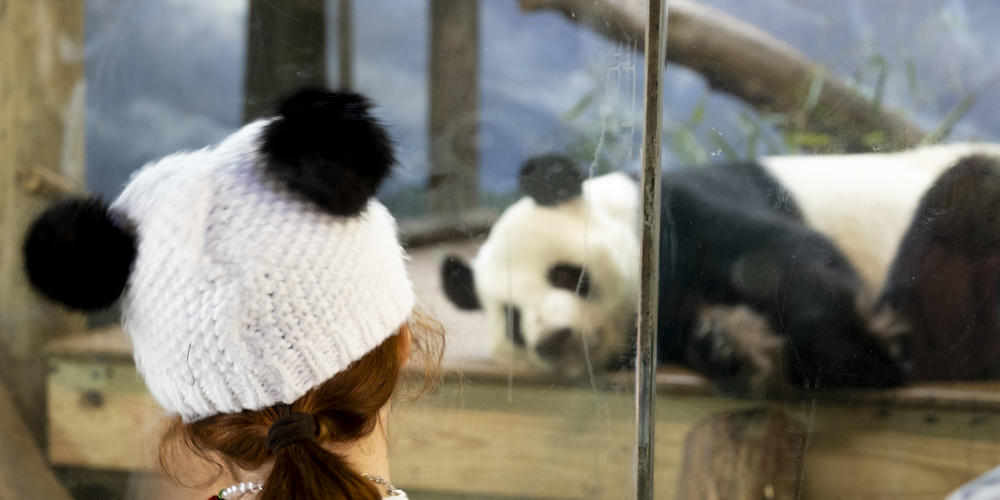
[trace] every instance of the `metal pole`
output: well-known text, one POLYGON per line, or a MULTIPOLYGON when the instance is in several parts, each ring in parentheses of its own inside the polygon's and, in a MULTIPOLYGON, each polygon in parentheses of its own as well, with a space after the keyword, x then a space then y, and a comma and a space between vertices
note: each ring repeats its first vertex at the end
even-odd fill
POLYGON ((638 329, 636 371, 636 500, 653 500, 654 494, 655 403, 656 390, 658 295, 661 188, 662 82, 665 61, 666 41, 667 0, 649 0, 645 47, 644 121, 641 188, 642 194, 640 274, 641 280, 638 309, 638 329))

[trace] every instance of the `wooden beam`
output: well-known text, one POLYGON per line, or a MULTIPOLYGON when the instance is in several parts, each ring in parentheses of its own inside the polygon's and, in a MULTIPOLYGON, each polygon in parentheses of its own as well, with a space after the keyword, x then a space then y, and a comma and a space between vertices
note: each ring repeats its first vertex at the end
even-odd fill
POLYGON ((3 444, 0 448, 0 500, 44 499, 49 500, 72 500, 70 496, 51 471, 36 443, 32 438, 28 428, 19 417, 19 413, 5 387, 3 377, 0 377, 0 434, 3 444))
POLYGON ((82 2, 64 2, 56 0, 0 1, 0 82, 0 246, 0 376, 32 436, 40 441, 44 438, 45 408, 44 404, 45 371, 42 350, 46 342, 57 335, 82 327, 82 316, 69 316, 59 308, 41 299, 30 290, 23 269, 21 242, 29 222, 52 198, 83 184, 84 158, 83 144, 84 104, 83 42, 84 7, 82 2))
POLYGON ((401 242, 407 249, 415 249, 449 242, 478 240, 486 235, 499 216, 498 211, 486 209, 473 209, 444 218, 432 216, 424 216, 417 218, 402 218, 398 221, 401 242))
MULTIPOLYGON (((670 0, 669 7, 667 39, 667 61, 688 67, 704 76, 713 89, 734 95, 761 111, 783 113, 786 120, 780 125, 788 130, 826 134, 831 142, 819 149, 825 151, 884 151, 901 149, 919 144, 926 134, 920 128, 889 110, 874 105, 871 100, 852 89, 821 65, 810 60, 798 50, 755 27, 707 5, 687 0, 670 0)), ((626 42, 630 45, 643 37, 645 26, 642 3, 634 0, 597 0, 582 2, 571 0, 519 0, 523 10, 551 9, 563 13, 567 18, 611 39, 626 42)))
POLYGON ((430 82, 430 138, 428 190, 428 207, 431 214, 442 215, 457 214, 475 207, 478 198, 479 160, 478 136, 479 132, 478 39, 479 0, 431 0, 430 82))
MULTIPOLYGON (((595 391, 569 381, 547 380, 537 373, 514 371, 510 386, 505 366, 480 363, 448 364, 445 384, 413 403, 402 397, 395 407, 390 430, 393 478, 404 489, 518 498, 601 498, 618 496, 630 482, 634 401, 628 379, 606 381, 595 391)), ((730 421, 705 421, 711 416, 764 407, 788 415, 793 430, 801 425, 808 437, 808 450, 802 458, 802 498, 898 498, 936 500, 993 466, 1000 453, 1000 421, 993 386, 941 386, 941 390, 969 394, 977 387, 995 402, 953 407, 934 404, 931 399, 875 399, 862 392, 844 402, 815 400, 748 401, 717 397, 682 370, 664 370, 657 405, 656 498, 672 498, 684 480, 685 442, 689 436, 725 427, 750 454, 749 441, 759 440, 765 448, 796 434, 777 433, 779 440, 762 438, 773 433, 761 422, 737 425, 730 421)), ((107 330, 96 339, 72 338, 52 346, 50 379, 51 461, 61 465, 120 469, 152 469, 161 412, 145 390, 128 357, 128 349, 119 332, 107 330)), ((761 470, 788 470, 790 458, 775 454, 773 464, 757 462, 761 470)), ((729 454, 729 468, 742 463, 729 454)))
POLYGON ((337 32, 338 44, 338 68, 339 88, 345 90, 353 89, 353 17, 352 0, 338 0, 337 32))
POLYGON ((244 117, 245 121, 273 114, 274 106, 278 100, 306 86, 326 86, 326 2, 314 0, 250 0, 248 19, 248 35, 245 76, 245 95, 244 117))

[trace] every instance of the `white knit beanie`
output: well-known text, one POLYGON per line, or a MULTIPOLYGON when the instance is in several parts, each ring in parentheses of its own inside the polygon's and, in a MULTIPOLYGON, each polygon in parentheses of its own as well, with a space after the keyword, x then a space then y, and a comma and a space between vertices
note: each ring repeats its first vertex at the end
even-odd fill
POLYGON ((369 114, 367 100, 356 94, 309 90, 284 101, 279 117, 249 124, 213 148, 173 155, 141 168, 110 208, 93 199, 68 201, 51 208, 35 222, 24 247, 30 280, 45 294, 68 305, 84 309, 102 308, 121 296, 124 328, 133 341, 136 364, 154 398, 167 410, 191 421, 215 414, 259 409, 279 403, 290 403, 350 365, 397 332, 410 313, 415 301, 392 215, 372 197, 394 161, 387 134, 369 114))

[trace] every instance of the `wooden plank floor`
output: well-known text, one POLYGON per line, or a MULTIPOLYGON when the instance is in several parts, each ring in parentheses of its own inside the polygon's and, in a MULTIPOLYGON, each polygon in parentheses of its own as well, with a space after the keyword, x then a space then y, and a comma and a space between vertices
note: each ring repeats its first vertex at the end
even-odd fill
MULTIPOLYGON (((629 385, 608 384, 595 391, 585 387, 514 380, 514 384, 466 371, 461 384, 454 375, 435 392, 410 403, 398 402, 390 428, 394 479, 409 488, 427 491, 522 498, 619 498, 631 475, 632 401, 629 385)), ((995 465, 1000 455, 1000 418, 995 411, 862 403, 740 401, 708 395, 674 394, 665 386, 657 404, 657 498, 672 498, 682 458, 682 445, 689 429, 702 419, 719 412, 770 405, 785 409, 809 430, 804 482, 805 498, 896 498, 939 499, 953 488, 995 465)), ((150 469, 160 413, 127 360, 55 358, 49 386, 50 436, 49 458, 54 464, 116 469, 150 469)))

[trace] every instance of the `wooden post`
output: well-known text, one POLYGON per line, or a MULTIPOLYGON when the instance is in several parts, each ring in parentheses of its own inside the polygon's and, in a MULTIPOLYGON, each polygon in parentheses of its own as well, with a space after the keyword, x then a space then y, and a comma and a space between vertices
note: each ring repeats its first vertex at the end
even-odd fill
POLYGON ((478 139, 479 127, 478 100, 478 22, 479 0, 431 0, 430 86, 430 140, 428 190, 428 208, 433 215, 456 214, 475 208, 478 197, 479 157, 478 139))
MULTIPOLYGON (((41 350, 47 340, 59 334, 80 329, 83 317, 66 314, 60 308, 41 299, 30 290, 24 274, 21 242, 28 222, 60 191, 43 189, 44 179, 70 177, 83 184, 83 125, 84 99, 83 42, 84 2, 0 0, 0 81, 0 244, 0 378, 14 403, 0 411, 16 408, 36 442, 43 442, 45 417, 45 368, 41 350)), ((0 448, 6 449, 8 436, 0 438, 0 448)), ((0 469, 13 464, 2 460, 0 469)))
POLYGON ((352 0, 339 0, 338 5, 337 30, 338 44, 338 58, 339 88, 345 90, 353 89, 353 37, 352 0))
POLYGON ((27 428, 19 417, 11 399, 4 386, 4 378, 0 376, 0 433, 3 437, 3 446, 0 446, 0 500, 17 500, 41 498, 55 500, 70 500, 70 496, 53 474, 27 428))
POLYGON ((248 37, 246 61, 246 90, 244 116, 245 121, 272 114, 274 104, 280 99, 305 86, 326 86, 326 48, 325 44, 326 4, 324 0, 251 0, 248 17, 248 37))
POLYGON ((781 410, 746 410, 737 412, 714 415, 700 422, 689 432, 685 441, 683 464, 676 499, 683 500, 778 500, 799 498, 806 442, 806 431, 802 425, 792 420, 781 410))

